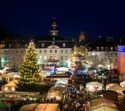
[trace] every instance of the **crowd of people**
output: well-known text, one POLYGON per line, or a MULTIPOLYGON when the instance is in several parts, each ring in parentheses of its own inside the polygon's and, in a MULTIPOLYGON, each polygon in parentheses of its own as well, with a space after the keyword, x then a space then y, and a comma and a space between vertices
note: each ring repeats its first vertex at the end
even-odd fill
POLYGON ((89 94, 85 89, 83 85, 80 81, 73 80, 69 80, 68 84, 65 91, 64 91, 62 96, 61 103, 60 107, 61 111, 85 111, 89 110, 89 103, 90 97, 89 99, 89 94))

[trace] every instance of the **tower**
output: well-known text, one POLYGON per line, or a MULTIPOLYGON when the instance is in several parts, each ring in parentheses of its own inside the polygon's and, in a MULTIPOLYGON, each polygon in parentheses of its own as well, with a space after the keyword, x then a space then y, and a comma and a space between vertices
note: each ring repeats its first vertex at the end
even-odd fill
POLYGON ((52 23, 51 27, 50 34, 53 38, 57 37, 59 35, 59 31, 58 26, 56 22, 56 18, 54 16, 52 19, 52 23))
POLYGON ((80 32, 79 41, 80 42, 84 42, 85 40, 85 33, 84 32, 80 32))

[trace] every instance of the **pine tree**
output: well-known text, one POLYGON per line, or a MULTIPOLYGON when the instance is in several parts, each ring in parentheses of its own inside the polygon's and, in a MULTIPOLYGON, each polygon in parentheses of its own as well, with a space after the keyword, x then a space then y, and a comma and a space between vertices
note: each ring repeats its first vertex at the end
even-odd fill
POLYGON ((20 68, 20 71, 19 72, 21 77, 19 81, 19 84, 17 85, 21 86, 25 86, 23 87, 36 84, 38 76, 39 76, 38 71, 37 59, 37 55, 35 51, 35 46, 32 40, 29 44, 28 49, 27 47, 26 51, 24 55, 24 58, 22 64, 20 68))

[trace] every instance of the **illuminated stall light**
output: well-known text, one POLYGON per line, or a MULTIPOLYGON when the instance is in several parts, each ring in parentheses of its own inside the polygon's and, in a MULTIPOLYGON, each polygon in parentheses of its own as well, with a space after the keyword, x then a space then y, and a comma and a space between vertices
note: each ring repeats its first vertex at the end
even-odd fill
POLYGON ((8 91, 8 87, 6 87, 5 86, 4 91, 8 91))
POLYGON ((11 90, 14 91, 15 91, 15 87, 12 87, 11 90))

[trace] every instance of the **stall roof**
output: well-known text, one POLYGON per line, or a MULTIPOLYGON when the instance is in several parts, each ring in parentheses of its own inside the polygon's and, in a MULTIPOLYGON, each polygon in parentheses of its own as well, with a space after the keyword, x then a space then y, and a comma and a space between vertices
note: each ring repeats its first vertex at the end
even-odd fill
POLYGON ((91 110, 94 110, 104 106, 108 107, 112 109, 116 109, 113 111, 117 111, 117 107, 111 100, 105 99, 101 97, 102 98, 93 99, 95 100, 90 101, 90 104, 91 110))

